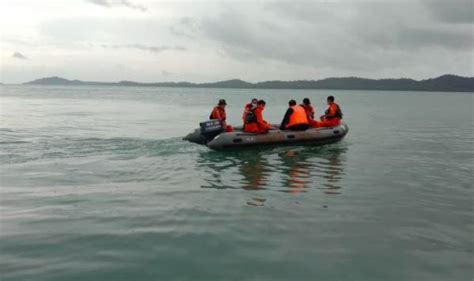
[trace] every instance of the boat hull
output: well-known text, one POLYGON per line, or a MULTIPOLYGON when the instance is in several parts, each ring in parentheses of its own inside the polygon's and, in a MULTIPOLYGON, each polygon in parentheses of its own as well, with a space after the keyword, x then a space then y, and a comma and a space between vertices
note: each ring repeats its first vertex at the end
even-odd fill
POLYGON ((303 131, 277 130, 271 130, 267 133, 263 134, 256 134, 243 132, 237 129, 234 132, 222 133, 218 135, 208 142, 205 137, 200 134, 200 130, 198 128, 192 133, 188 135, 183 139, 196 143, 206 145, 211 149, 220 150, 226 149, 259 146, 290 145, 322 145, 340 141, 348 132, 349 129, 346 123, 342 123, 338 126, 329 128, 313 128, 303 131))

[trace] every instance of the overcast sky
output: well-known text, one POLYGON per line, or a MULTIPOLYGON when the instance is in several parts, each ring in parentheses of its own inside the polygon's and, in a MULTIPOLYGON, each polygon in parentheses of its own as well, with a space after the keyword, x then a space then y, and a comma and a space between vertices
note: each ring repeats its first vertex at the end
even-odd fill
POLYGON ((59 76, 71 79, 102 81, 130 80, 143 82, 164 81, 183 81, 202 82, 237 78, 253 82, 267 80, 320 79, 330 77, 356 76, 371 78, 404 77, 424 79, 448 73, 473 77, 474 14, 472 0, 420 1, 373 1, 356 0, 346 1, 174 1, 118 0, 60 0, 44 1, 0 0, 1 62, 1 83, 18 83, 49 76, 59 76))

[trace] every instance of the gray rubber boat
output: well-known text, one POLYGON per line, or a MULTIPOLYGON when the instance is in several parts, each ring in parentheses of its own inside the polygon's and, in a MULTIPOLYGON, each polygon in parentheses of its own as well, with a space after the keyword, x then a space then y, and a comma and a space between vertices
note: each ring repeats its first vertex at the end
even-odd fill
POLYGON ((211 137, 207 137, 201 134, 201 129, 197 129, 183 138, 185 140, 195 143, 205 145, 212 149, 219 150, 233 148, 256 146, 281 145, 298 145, 302 144, 309 145, 322 145, 340 141, 348 132, 349 128, 343 121, 339 126, 328 128, 313 128, 302 131, 278 130, 271 130, 267 133, 263 134, 256 134, 243 132, 241 127, 239 128, 234 128, 234 132, 225 133, 221 133, 211 137))

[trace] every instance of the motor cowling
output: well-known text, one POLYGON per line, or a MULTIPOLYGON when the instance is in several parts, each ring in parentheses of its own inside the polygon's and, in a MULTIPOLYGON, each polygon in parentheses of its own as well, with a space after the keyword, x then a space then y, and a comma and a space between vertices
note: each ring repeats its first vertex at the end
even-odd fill
POLYGON ((205 121, 200 123, 200 130, 201 134, 207 142, 215 138, 216 136, 225 131, 225 129, 223 126, 221 121, 216 119, 211 119, 213 120, 205 121))

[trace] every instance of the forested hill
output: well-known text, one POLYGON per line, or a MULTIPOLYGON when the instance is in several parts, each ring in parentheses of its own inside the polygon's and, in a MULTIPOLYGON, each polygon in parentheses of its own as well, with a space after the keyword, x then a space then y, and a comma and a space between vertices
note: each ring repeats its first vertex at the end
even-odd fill
POLYGON ((130 81, 110 82, 95 82, 75 80, 70 80, 58 77, 51 77, 39 79, 29 82, 23 84, 30 85, 92 85, 115 86, 167 87, 184 87, 207 88, 232 88, 255 89, 333 89, 356 90, 383 90, 406 91, 451 91, 474 92, 474 77, 464 77, 453 75, 444 75, 439 77, 425 80, 401 79, 369 79, 353 77, 339 78, 330 78, 319 80, 274 81, 268 81, 252 83, 236 79, 209 83, 171 82, 143 83, 130 81))

